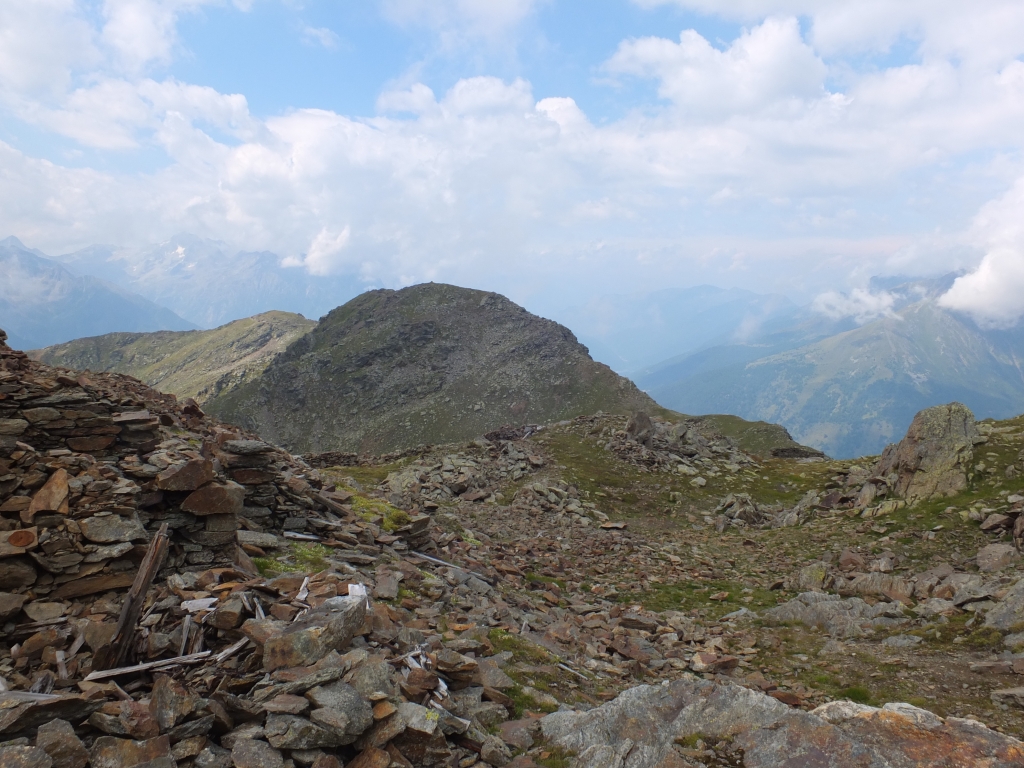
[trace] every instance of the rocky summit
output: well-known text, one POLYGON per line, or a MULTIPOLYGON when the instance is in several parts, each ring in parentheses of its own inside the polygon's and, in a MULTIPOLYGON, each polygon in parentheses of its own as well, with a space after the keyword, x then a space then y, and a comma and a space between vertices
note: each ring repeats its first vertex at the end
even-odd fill
POLYGON ((567 328, 533 315, 499 294, 440 284, 423 284, 397 291, 369 291, 323 317, 317 326, 273 360, 260 378, 211 399, 207 409, 225 419, 259 431, 264 437, 295 451, 348 451, 371 453, 471 439, 506 424, 546 423, 600 411, 619 413, 658 407, 631 383, 595 361, 567 328))
POLYGON ((324 452, 299 456, 127 376, 48 366, 8 347, 0 334, 0 764, 6 768, 435 768, 610 768, 1014 766, 1024 765, 1024 568, 1024 419, 979 422, 957 403, 922 414, 904 440, 880 458, 838 462, 795 445, 784 432, 727 418, 690 418, 652 411, 583 414, 556 422, 498 428, 471 440, 374 456, 324 452))

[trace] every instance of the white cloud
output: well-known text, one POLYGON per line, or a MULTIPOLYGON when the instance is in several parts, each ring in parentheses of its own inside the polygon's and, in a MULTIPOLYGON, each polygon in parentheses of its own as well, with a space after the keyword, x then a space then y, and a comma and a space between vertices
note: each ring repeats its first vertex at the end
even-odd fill
POLYGON ((303 30, 303 38, 307 43, 319 45, 328 49, 332 49, 337 47, 339 40, 338 35, 328 28, 324 27, 319 27, 305 26, 303 30))
POLYGON ((332 232, 325 228, 320 231, 313 239, 303 257, 288 257, 282 262, 285 267, 303 266, 313 275, 328 275, 336 270, 339 255, 348 244, 351 233, 350 227, 346 226, 341 232, 332 232))
POLYGON ((969 3, 952 0, 809 0, 632 0, 635 4, 645 7, 674 5, 705 14, 752 22, 773 16, 801 16, 810 20, 810 39, 816 49, 823 54, 839 54, 855 52, 885 51, 902 38, 916 42, 927 57, 949 57, 992 66, 1003 66, 1024 52, 1024 22, 1018 0, 979 0, 969 3))
POLYGON ((139 71, 152 63, 169 63, 178 40, 176 26, 180 13, 192 11, 219 0, 104 0, 103 13, 105 21, 102 31, 102 39, 115 53, 119 64, 131 72, 139 71))
POLYGON ((986 247, 986 253, 975 270, 957 279, 952 287, 939 301, 944 306, 970 314, 981 324, 990 327, 1008 327, 1017 323, 1024 315, 1024 176, 1007 194, 985 206, 975 219, 971 234, 986 247))
MULTIPOLYGON (((527 80, 469 76, 438 92, 413 79, 380 95, 373 118, 305 108, 259 120, 250 114, 245 97, 160 76, 158 68, 178 51, 176 20, 206 0, 109 0, 101 24, 91 26, 70 0, 39 0, 21 15, 0 6, 0 101, 7 112, 86 147, 123 152, 161 148, 169 159, 157 172, 133 173, 66 168, 0 146, 6 185, 0 192, 0 229, 51 251, 96 242, 158 240, 183 230, 294 256, 292 262, 317 273, 350 271, 387 282, 508 271, 561 270, 588 279, 636 279, 653 264, 673 281, 691 280, 688 267, 726 270, 740 253, 746 279, 834 284, 852 271, 912 252, 924 264, 935 251, 920 244, 957 237, 956 210, 973 211, 1023 173, 1024 63, 1004 58, 1015 43, 999 29, 955 36, 951 19, 969 20, 939 0, 926 25, 916 0, 908 17, 898 4, 862 3, 856 7, 887 16, 877 32, 841 23, 843 3, 734 3, 725 7, 750 26, 730 42, 711 42, 691 30, 673 37, 625 40, 604 67, 631 87, 633 77, 651 80, 667 103, 645 105, 615 121, 592 120, 569 94, 537 100, 527 80), (859 71, 832 59, 836 51, 882 45, 894 35, 914 33, 930 53, 910 64, 859 71), (898 206, 916 194, 925 234, 887 219, 890 199, 898 206), (1002 50, 1000 54, 953 55, 965 45, 1002 50), (965 189, 964 198, 943 208, 934 201, 965 189), (812 15, 807 33, 790 13, 812 15), (63 46, 44 57, 50 37, 63 46)), ((395 21, 423 26, 458 45, 475 36, 489 46, 513 35, 535 9, 536 2, 390 0, 385 7, 395 21)), ((891 310, 884 297, 854 294, 821 298, 822 311, 860 318, 891 310)), ((978 225, 969 236, 995 253, 1017 245, 978 225)), ((986 25, 997 26, 996 6, 993 2, 977 10, 986 25)), ((1016 30, 1020 10, 1000 26, 1016 30)), ((996 272, 1007 274, 1004 262, 992 257, 996 272)))
POLYGON ((621 44, 605 67, 611 72, 655 78, 660 82, 659 94, 698 119, 709 119, 732 113, 753 111, 797 101, 819 99, 826 95, 823 86, 826 73, 825 65, 802 39, 796 18, 768 20, 737 38, 726 50, 720 51, 693 30, 682 31, 679 43, 656 37, 629 40, 621 44))
POLYGON ((857 288, 847 294, 831 291, 826 292, 816 297, 812 303, 813 310, 836 320, 851 318, 860 325, 884 317, 898 317, 893 309, 896 297, 888 292, 872 293, 866 290, 857 288))
POLYGON ((0 93, 8 100, 21 98, 22 94, 38 94, 49 95, 62 92, 71 84, 72 72, 77 67, 95 65, 100 61, 101 55, 94 41, 94 30, 85 19, 80 16, 74 0, 37 0, 33 2, 0 2, 0 93))

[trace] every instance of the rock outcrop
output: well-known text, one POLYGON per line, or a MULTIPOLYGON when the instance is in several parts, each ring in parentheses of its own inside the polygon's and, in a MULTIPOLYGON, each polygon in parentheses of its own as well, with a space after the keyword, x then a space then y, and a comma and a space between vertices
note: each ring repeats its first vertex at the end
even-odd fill
POLYGON ((541 720, 541 730, 550 743, 574 754, 573 768, 683 768, 707 764, 709 756, 713 765, 741 765, 748 768, 921 768, 956 765, 1007 768, 1024 763, 1024 743, 967 719, 943 718, 907 704, 887 704, 881 709, 843 701, 831 702, 809 712, 795 710, 769 696, 734 685, 713 683, 691 678, 656 686, 639 686, 623 693, 616 700, 587 712, 566 711, 553 714, 541 720))
POLYGON ((924 409, 916 415, 903 440, 886 448, 874 472, 881 477, 896 476, 894 486, 896 493, 911 502, 941 496, 952 496, 966 487, 975 444, 980 436, 972 412, 960 402, 924 409))

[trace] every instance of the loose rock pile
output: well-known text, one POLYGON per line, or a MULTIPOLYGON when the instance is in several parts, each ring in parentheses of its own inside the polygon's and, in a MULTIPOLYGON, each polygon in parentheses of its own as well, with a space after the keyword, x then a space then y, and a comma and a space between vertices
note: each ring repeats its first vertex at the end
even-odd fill
POLYGON ((422 553, 457 553, 460 538, 435 528, 427 515, 406 514, 393 532, 351 508, 351 493, 328 486, 303 462, 248 435, 208 419, 193 402, 182 405, 126 376, 74 373, 40 365, 0 343, 0 513, 2 517, 0 620, 6 622, 0 653, 0 765, 41 767, 67 762, 75 766, 277 766, 504 765, 510 758, 508 746, 486 729, 509 717, 511 680, 500 671, 508 656, 492 656, 491 627, 514 631, 508 608, 492 591, 497 571, 480 564, 476 574, 422 553), (313 575, 260 576, 252 559, 286 551, 293 541, 322 541, 325 566, 313 575), (421 602, 420 595, 437 597, 436 607, 421 602))

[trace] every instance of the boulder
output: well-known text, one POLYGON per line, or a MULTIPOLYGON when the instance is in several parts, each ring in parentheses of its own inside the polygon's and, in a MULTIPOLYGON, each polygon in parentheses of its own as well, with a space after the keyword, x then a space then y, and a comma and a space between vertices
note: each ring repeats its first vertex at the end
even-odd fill
POLYGON ((979 550, 976 558, 978 567, 981 572, 990 573, 999 571, 1015 563, 1020 557, 1015 547, 1009 544, 995 543, 986 546, 979 550))
POLYGON ((632 414, 626 426, 626 433, 629 438, 647 447, 651 446, 654 434, 654 427, 649 415, 643 411, 637 411, 632 414))
POLYGON ((1001 601, 992 608, 986 615, 984 625, 1004 632, 1019 631, 1015 629, 1024 624, 1024 579, 1019 579, 1010 589, 1001 601))
POLYGON ((89 753, 69 721, 56 719, 42 724, 36 734, 36 746, 52 758, 54 763, 63 768, 85 768, 89 763, 89 753))
POLYGON ((194 459, 182 464, 174 465, 169 467, 157 476, 157 487, 162 490, 173 491, 194 491, 213 480, 215 476, 213 465, 208 459, 194 459))
POLYGON ((269 671, 284 667, 307 666, 319 661, 331 651, 344 649, 361 628, 365 619, 366 601, 361 597, 335 597, 327 600, 318 608, 311 611, 301 620, 291 623, 281 632, 266 639, 263 650, 263 661, 265 669, 269 671))
POLYGON ((837 595, 812 592, 806 592, 783 604, 764 612, 763 617, 773 622, 799 622, 809 627, 819 627, 831 636, 839 638, 859 637, 865 634, 864 627, 885 628, 898 626, 908 621, 903 615, 901 604, 895 603, 879 603, 873 606, 858 597, 844 599, 837 595))
POLYGON ((541 729, 548 744, 574 753, 573 768, 604 766, 611 768, 659 768, 686 765, 680 745, 699 738, 711 743, 726 742, 741 755, 744 768, 814 766, 818 768, 846 768, 852 765, 921 768, 948 766, 950 754, 958 755, 958 764, 1005 768, 1020 765, 1024 757, 1024 743, 972 721, 950 718, 945 719, 907 704, 890 704, 881 709, 845 702, 832 702, 810 712, 794 709, 769 696, 739 686, 685 678, 668 684, 631 688, 612 701, 588 712, 560 711, 541 719, 541 729))
POLYGON ((231 482, 223 484, 211 483, 191 493, 181 504, 181 509, 198 516, 242 514, 244 505, 245 489, 242 485, 231 482))
POLYGON ((916 415, 903 440, 885 449, 873 474, 879 476, 896 475, 895 492, 911 502, 935 497, 955 495, 967 486, 969 469, 973 458, 973 447, 979 435, 973 413, 961 403, 951 403, 922 410, 916 415))

